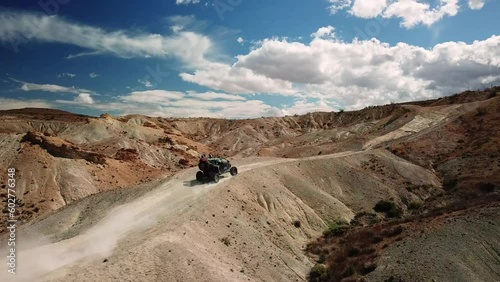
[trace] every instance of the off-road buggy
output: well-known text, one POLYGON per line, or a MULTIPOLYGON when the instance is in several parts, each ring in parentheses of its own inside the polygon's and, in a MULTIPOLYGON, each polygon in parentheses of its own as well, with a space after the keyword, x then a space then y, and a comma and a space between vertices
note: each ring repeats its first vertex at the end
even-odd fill
POLYGON ((221 158, 201 158, 198 165, 199 170, 196 174, 196 180, 204 183, 207 179, 216 183, 218 183, 221 175, 229 172, 233 176, 237 175, 238 171, 236 167, 232 166, 228 159, 221 158))

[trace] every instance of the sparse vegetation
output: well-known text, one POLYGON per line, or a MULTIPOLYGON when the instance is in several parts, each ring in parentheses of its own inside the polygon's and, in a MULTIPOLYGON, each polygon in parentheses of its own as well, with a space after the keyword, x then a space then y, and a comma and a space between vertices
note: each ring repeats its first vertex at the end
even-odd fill
POLYGON ((387 127, 388 126, 400 118, 399 116, 394 116, 388 120, 383 126, 383 127, 387 127))
POLYGON ((377 262, 379 255, 377 250, 386 248, 390 244, 402 239, 402 235, 405 229, 402 224, 397 222, 389 223, 385 222, 362 227, 352 227, 347 229, 340 235, 332 237, 323 237, 317 241, 309 244, 307 247, 307 251, 318 256, 317 262, 319 263, 311 271, 309 279, 321 279, 317 277, 328 277, 327 280, 308 280, 311 281, 352 281, 348 279, 358 279, 353 281, 363 281, 362 277, 373 271, 377 268, 377 262))
POLYGON ((336 221, 328 224, 328 229, 323 232, 323 236, 328 238, 329 237, 333 237, 343 235, 348 230, 349 226, 345 223, 341 221, 336 221))
POLYGON ((479 190, 484 193, 493 193, 495 190, 495 184, 491 183, 480 183, 479 186, 479 190))
POLYGON ((367 212, 360 212, 355 215, 355 217, 351 220, 350 224, 354 226, 359 225, 363 226, 364 225, 372 225, 379 222, 379 219, 378 219, 376 214, 367 212))
POLYGON ((420 208, 422 205, 423 204, 419 201, 413 201, 409 203, 408 208, 408 209, 412 210, 416 210, 420 208))
MULTIPOLYGON (((419 235, 422 227, 437 219, 436 227, 454 223, 456 211, 462 210, 466 216, 477 211, 483 213, 483 206, 499 203, 500 197, 497 171, 499 167, 497 124, 500 110, 496 99, 484 103, 476 112, 477 103, 467 109, 466 98, 456 95, 453 101, 468 111, 453 111, 457 117, 419 134, 376 145, 380 150, 364 152, 338 160, 323 160, 331 181, 338 181, 347 200, 343 202, 355 212, 360 211, 349 224, 342 222, 331 222, 321 238, 308 247, 317 263, 308 276, 309 281, 358 281, 377 268, 379 256, 386 254, 384 248, 396 249, 394 243, 401 240, 401 247, 407 234, 419 235), (421 173, 411 175, 411 163, 429 169, 431 178, 420 177, 421 173), (394 198, 368 204, 356 202, 383 195, 388 189, 394 198), (353 194, 348 186, 355 182, 354 188, 379 190, 353 194), (396 162, 393 155, 385 154, 383 147, 408 161, 404 166, 400 159, 396 162), (443 179, 443 186, 435 184, 434 175, 443 179), (357 178, 360 171, 368 176, 357 178), (404 218, 403 208, 410 210, 404 218), (348 162, 348 170, 341 166, 348 162), (335 169, 327 170, 331 164, 335 169), (483 116, 476 117, 483 110, 483 116), (360 160, 362 169, 358 167, 360 160)), ((152 169, 170 174, 183 167, 177 164, 191 165, 197 161, 196 152, 187 152, 185 147, 201 152, 223 151, 229 155, 252 155, 248 144, 261 148, 264 141, 265 156, 287 156, 291 158, 332 153, 347 149, 361 150, 363 143, 401 126, 419 114, 409 110, 403 121, 399 105, 393 105, 398 112, 388 115, 385 107, 368 108, 366 112, 319 113, 287 119, 289 124, 278 118, 266 119, 265 126, 259 121, 242 120, 235 123, 215 120, 206 123, 201 119, 178 119, 179 130, 171 130, 171 120, 155 118, 155 123, 171 132, 151 135, 140 133, 154 131, 136 126, 111 127, 119 141, 83 144, 62 143, 60 151, 100 152, 110 161, 106 167, 79 160, 74 168, 86 167, 81 170, 97 171, 96 184, 101 192, 102 187, 111 188, 109 183, 98 184, 108 176, 120 186, 133 183, 134 179, 128 181, 129 176, 145 174, 141 181, 147 182, 146 173, 152 169), (112 160, 116 151, 120 158, 130 158, 130 163, 112 160), (246 130, 249 123, 265 140, 255 139, 255 130, 246 130), (158 163, 144 165, 141 156, 151 162, 158 156, 158 163), (363 134, 351 129, 359 126, 364 121, 363 134), (119 148, 125 144, 138 149, 134 151, 119 148), (311 144, 310 136, 320 136, 316 143, 311 144), (273 139, 273 133, 281 133, 283 139, 273 139), (197 121, 197 127, 191 127, 190 121, 197 121), (176 143, 186 145, 170 149, 176 143), (125 127, 128 131, 121 132, 127 136, 118 134, 125 127), (127 142, 134 136, 138 136, 135 141, 127 142)), ((45 204, 37 196, 37 190, 23 192, 27 203, 17 202, 24 219, 47 213, 49 206, 59 206, 65 203, 45 204)), ((238 224, 234 224, 214 239, 216 247, 234 251, 251 245, 238 237, 238 224)), ((301 233, 303 228, 316 225, 305 215, 283 222, 292 234, 301 233)), ((275 219, 267 221, 259 232, 267 232, 277 240, 274 231, 280 222, 275 219)), ((223 221, 228 215, 233 216, 228 206, 205 226, 212 229, 215 221, 223 221)), ((37 144, 22 144, 23 152, 18 153, 26 160, 26 156, 40 157, 27 149, 39 149, 37 144)), ((38 137, 45 142, 58 139, 58 130, 38 137)), ((227 189, 229 197, 238 196, 247 199, 248 191, 240 194, 241 189, 227 189)), ((306 175, 316 167, 308 164, 299 171, 306 175)), ((449 98, 441 98, 438 104, 441 109, 451 102, 449 98)), ((254 211, 243 203, 240 210, 250 215, 254 211)), ((282 262, 276 261, 274 251, 272 262, 287 271, 282 262)), ((265 191, 273 191, 274 185, 266 182, 265 191)), ((47 162, 51 171, 59 168, 57 164, 47 162)), ((239 222, 246 219, 238 213, 233 213, 239 222)), ((245 273, 254 273, 249 264, 245 266, 245 273)), ((276 194, 264 195, 274 203, 276 194)), ((421 111, 432 114, 434 110, 429 108, 421 111)), ((252 214, 256 225, 263 224, 252 214)), ((229 203, 233 207, 239 208, 239 202, 229 203)), ((21 167, 28 173, 32 167, 21 167)), ((198 188, 185 187, 186 192, 198 188)), ((272 178, 280 172, 273 170, 272 178)), ((26 172, 21 179, 29 179, 26 172)), ((40 162, 37 168, 43 166, 46 162, 40 162)), ((7 196, 0 193, 1 200, 7 196)), ((323 189, 327 194, 333 191, 323 189)), ((186 187, 192 182, 185 182, 186 187)))
POLYGON ((151 122, 147 121, 143 123, 143 126, 145 127, 156 128, 160 128, 155 124, 151 122))
POLYGON ((459 181, 455 178, 445 178, 443 181, 443 188, 448 191, 454 189, 456 186, 458 182, 459 181))
POLYGON ((120 148, 116 153, 114 157, 114 158, 118 160, 129 161, 136 160, 139 156, 137 149, 129 148, 120 148))
POLYGON ((299 220, 295 220, 293 223, 293 224, 296 228, 300 228, 301 226, 301 221, 299 220))
POLYGON ((308 276, 308 281, 311 282, 325 282, 330 281, 330 278, 327 270, 325 266, 321 264, 316 264, 311 270, 308 276))
POLYGON ((396 225, 398 226, 384 230, 385 231, 381 233, 384 235, 384 236, 389 238, 392 237, 396 236, 402 233, 404 229, 403 228, 401 225, 396 225))
POLYGON ((477 108, 476 113, 476 115, 477 117, 486 115, 487 113, 486 109, 485 109, 481 107, 482 108, 477 108))
POLYGON ((401 217, 403 213, 402 209, 392 202, 384 200, 380 200, 374 207, 374 210, 377 212, 383 213, 389 218, 401 217))
POLYGON ((170 137, 168 136, 164 136, 166 137, 160 137, 158 140, 159 143, 163 143, 171 145, 175 145, 176 144, 174 140, 170 137))
POLYGON ((224 245, 229 246, 231 245, 231 241, 229 237, 226 236, 226 237, 221 238, 220 240, 224 245))

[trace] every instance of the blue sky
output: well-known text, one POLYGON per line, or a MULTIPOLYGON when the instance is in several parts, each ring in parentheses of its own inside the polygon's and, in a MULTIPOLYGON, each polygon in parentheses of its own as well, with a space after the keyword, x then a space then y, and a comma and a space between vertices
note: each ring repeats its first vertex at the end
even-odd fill
POLYGON ((0 109, 31 107, 47 107, 94 115, 106 112, 116 115, 143 114, 158 116, 247 118, 324 111, 352 110, 385 103, 434 98, 468 89, 475 89, 500 84, 500 37, 498 33, 500 2, 491 0, 267 0, 211 0, 101 1, 55 0, 27 1, 5 0, 0 5, 0 109))

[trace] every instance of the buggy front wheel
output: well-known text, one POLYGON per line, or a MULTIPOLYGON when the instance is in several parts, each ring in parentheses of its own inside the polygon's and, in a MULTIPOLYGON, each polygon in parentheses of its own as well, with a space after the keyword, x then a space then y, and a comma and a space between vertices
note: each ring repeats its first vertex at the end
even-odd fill
POLYGON ((238 173, 238 171, 236 167, 231 167, 230 169, 230 173, 232 176, 236 176, 238 173))

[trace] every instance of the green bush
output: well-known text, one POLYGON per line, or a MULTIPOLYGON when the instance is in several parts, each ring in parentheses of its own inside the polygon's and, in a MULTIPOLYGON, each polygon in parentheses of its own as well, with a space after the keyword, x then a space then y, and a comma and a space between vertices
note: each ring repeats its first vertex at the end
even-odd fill
POLYGON ((346 223, 340 221, 336 221, 328 224, 328 229, 323 232, 323 236, 328 238, 329 237, 333 237, 340 236, 344 234, 345 234, 349 227, 349 226, 345 224, 346 223))
POLYGON ((384 236, 389 237, 393 237, 398 235, 402 233, 404 229, 401 225, 399 225, 391 229, 387 230, 384 232, 384 236))
POLYGON ((386 216, 390 218, 398 217, 402 217, 401 216, 403 212, 402 209, 395 204, 395 203, 383 200, 381 200, 375 205, 374 210, 377 212, 385 213, 386 216))
POLYGON ((420 208, 422 205, 422 203, 418 201, 413 201, 408 205, 408 209, 412 210, 416 210, 420 208))
POLYGON ((301 226, 301 221, 299 220, 295 220, 293 223, 293 224, 296 228, 300 228, 301 226))
POLYGON ((219 240, 227 246, 230 246, 231 244, 230 238, 228 237, 223 237, 225 238, 222 238, 219 240))
POLYGON ((325 266, 320 264, 316 264, 311 270, 308 277, 308 281, 311 282, 324 282, 329 281, 329 275, 327 270, 325 266))
POLYGON ((480 183, 479 186, 479 190, 484 193, 493 193, 495 190, 495 184, 491 183, 480 183))

